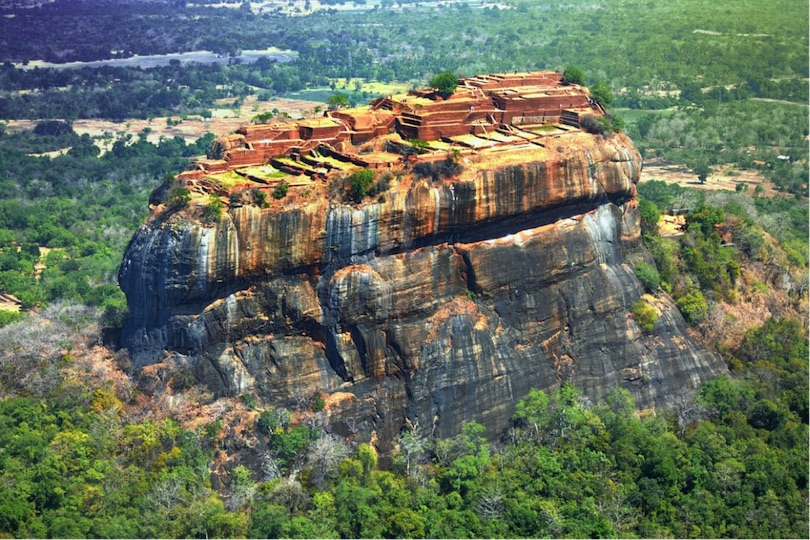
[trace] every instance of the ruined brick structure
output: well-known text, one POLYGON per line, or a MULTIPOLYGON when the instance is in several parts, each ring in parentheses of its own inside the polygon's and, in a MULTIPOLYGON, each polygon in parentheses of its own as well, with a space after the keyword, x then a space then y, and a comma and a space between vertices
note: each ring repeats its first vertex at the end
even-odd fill
POLYGON ((565 83, 557 72, 531 72, 476 76, 462 79, 453 94, 445 98, 432 89, 415 90, 408 93, 376 99, 368 106, 327 112, 323 117, 280 123, 241 126, 235 134, 217 138, 212 149, 213 159, 200 160, 180 176, 189 179, 246 167, 269 164, 285 172, 315 176, 336 168, 342 163, 372 168, 387 167, 413 157, 389 152, 373 142, 395 133, 402 139, 441 143, 445 146, 428 145, 417 159, 428 160, 443 156, 448 146, 461 152, 493 147, 543 143, 539 141, 551 131, 579 130, 581 118, 587 115, 602 116, 605 110, 591 98, 586 88, 565 83))

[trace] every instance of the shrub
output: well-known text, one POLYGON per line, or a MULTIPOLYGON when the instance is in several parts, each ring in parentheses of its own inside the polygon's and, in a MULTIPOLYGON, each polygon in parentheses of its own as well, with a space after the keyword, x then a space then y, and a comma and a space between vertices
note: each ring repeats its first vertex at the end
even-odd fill
POLYGON ((23 319, 26 315, 20 312, 15 312, 3 310, 0 310, 0 328, 17 322, 23 319))
POLYGON ((372 197, 384 193, 390 189, 391 180, 393 177, 392 173, 386 170, 368 191, 368 195, 372 197))
POLYGON ((256 400, 255 396, 249 393, 247 393, 242 395, 242 400, 245 407, 249 409, 254 409, 256 406, 256 400))
POLYGON ((701 205, 693 211, 687 214, 685 220, 689 227, 693 224, 697 224, 705 237, 710 237, 714 231, 714 227, 725 220, 725 214, 722 209, 704 205, 701 205))
POLYGON ((635 274, 639 280, 649 292, 654 292, 659 288, 661 279, 658 271, 655 267, 643 263, 637 264, 634 269, 635 274))
POLYGON ((40 122, 34 127, 33 134, 40 136, 62 136, 68 134, 75 134, 71 124, 67 122, 59 120, 50 120, 46 121, 40 122))
POLYGON ((206 153, 206 157, 210 159, 223 159, 226 151, 225 147, 221 141, 215 139, 207 150, 206 153))
POLYGON ((614 98, 610 87, 603 81, 599 81, 590 89, 592 97, 604 107, 609 107, 612 105, 614 98))
POLYGON ((676 301, 676 305, 683 315, 686 320, 691 324, 695 324, 703 320, 708 313, 708 303, 701 291, 697 289, 691 289, 688 293, 681 297, 676 301))
POLYGON ((349 106, 349 99, 347 95, 340 93, 335 93, 327 99, 327 104, 330 111, 333 111, 341 108, 345 108, 349 106))
POLYGON ((614 113, 611 113, 608 118, 610 122, 610 129, 615 132, 624 132, 626 124, 623 118, 614 113))
POLYGON ((204 219, 208 221, 218 221, 222 217, 222 213, 224 208, 224 204, 217 195, 211 194, 208 201, 204 207, 203 214, 204 219))
POLYGON ((751 226, 746 225, 733 229, 732 234, 733 240, 739 249, 747 255, 752 260, 756 260, 764 244, 764 237, 758 230, 751 226))
POLYGON ((311 402, 311 410, 314 412, 318 412, 324 409, 326 404, 325 401, 321 395, 320 392, 316 392, 313 396, 311 402))
POLYGON ((430 146, 428 142, 417 138, 415 139, 409 139, 407 141, 416 152, 414 153, 423 153, 419 151, 427 150, 430 146))
POLYGON ((352 174, 349 180, 349 196, 356 202, 360 202, 368 193, 368 191, 373 182, 374 176, 374 172, 368 169, 363 169, 352 174))
POLYGON ((430 83, 430 87, 435 89, 444 96, 448 96, 454 92, 458 84, 458 78, 456 74, 450 71, 444 71, 434 76, 430 83))
POLYGON ((122 328, 128 313, 128 307, 125 300, 111 298, 106 300, 102 306, 103 310, 101 321, 104 328, 122 328))
POLYGON ((266 410, 261 413, 256 424, 258 429, 268 435, 273 433, 276 429, 285 430, 289 425, 293 416, 291 412, 283 408, 278 408, 273 410, 266 410))
POLYGON ((185 207, 189 204, 191 197, 190 191, 187 188, 178 186, 173 188, 169 191, 166 203, 170 208, 177 209, 185 207))
POLYGON ((287 194, 289 189, 289 185, 286 181, 282 180, 274 190, 273 193, 273 197, 278 200, 284 198, 287 194))
POLYGON ((582 68, 578 66, 569 66, 565 68, 563 75, 563 79, 564 83, 581 85, 584 84, 584 72, 582 68))
POLYGON ((657 310, 650 304, 643 300, 638 300, 631 305, 630 308, 631 313, 635 321, 644 332, 652 332, 655 323, 659 317, 657 310))
POLYGON ((441 161, 435 162, 421 162, 416 164, 413 169, 414 174, 420 178, 429 178, 437 182, 443 178, 450 178, 460 173, 464 169, 461 165, 453 160, 451 156, 441 161))
POLYGON ((692 165, 693 172, 699 179, 700 183, 705 183, 707 180, 710 173, 711 175, 712 170, 708 164, 704 161, 699 161, 692 165))
POLYGON ((600 135, 605 133, 605 127, 602 122, 593 115, 586 115, 580 119, 580 128, 589 133, 593 134, 600 135))
POLYGON ((641 231, 645 236, 652 236, 656 237, 660 235, 659 227, 658 225, 660 218, 660 211, 654 202, 640 197, 639 202, 639 208, 641 231))
POLYGON ((258 207, 265 208, 268 206, 266 201, 267 199, 267 194, 264 192, 256 188, 255 188, 250 191, 254 202, 258 207))
POLYGON ((275 115, 271 111, 267 111, 256 115, 253 117, 252 122, 256 124, 265 124, 271 121, 275 115))

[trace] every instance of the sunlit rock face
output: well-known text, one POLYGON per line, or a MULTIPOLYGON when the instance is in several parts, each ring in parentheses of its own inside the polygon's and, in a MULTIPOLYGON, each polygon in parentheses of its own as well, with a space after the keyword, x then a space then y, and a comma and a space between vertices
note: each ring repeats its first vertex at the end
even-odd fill
POLYGON ((132 240, 119 273, 131 312, 122 336, 137 367, 164 360, 167 351, 191 366, 198 377, 218 393, 236 395, 251 391, 266 402, 290 407, 319 392, 325 397, 327 422, 332 431, 361 440, 374 440, 385 453, 406 424, 427 435, 451 436, 468 420, 479 421, 493 438, 508 427, 514 404, 533 387, 551 391, 568 381, 594 402, 618 385, 631 390, 641 408, 660 407, 724 370, 721 359, 691 338, 677 309, 667 297, 650 299, 661 314, 652 333, 644 334, 630 317, 629 306, 644 294, 632 266, 649 258, 641 244, 635 190, 642 160, 626 135, 595 136, 580 133, 535 150, 503 152, 465 161, 461 173, 440 182, 416 178, 408 169, 398 170, 387 192, 361 204, 346 203, 314 185, 283 206, 230 208, 216 223, 207 223, 190 213, 172 213, 158 206, 132 240))

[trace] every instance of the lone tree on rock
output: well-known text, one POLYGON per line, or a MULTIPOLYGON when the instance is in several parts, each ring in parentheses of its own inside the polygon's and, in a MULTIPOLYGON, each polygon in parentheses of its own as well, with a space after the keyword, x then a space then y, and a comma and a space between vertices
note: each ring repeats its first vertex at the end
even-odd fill
POLYGON ((335 93, 327 99, 327 104, 330 110, 334 111, 335 110, 348 107, 349 105, 349 101, 348 97, 344 94, 340 93, 335 93))
POLYGON ((368 193, 368 191, 373 182, 374 176, 374 172, 369 169, 363 169, 352 174, 349 180, 349 194, 355 202, 360 202, 368 193))
POLYGON ((444 71, 434 76, 430 83, 430 87, 436 89, 441 94, 446 97, 452 94, 458 85, 458 78, 456 74, 450 71, 444 71))
POLYGON ((590 90, 592 98, 606 108, 610 107, 612 105, 614 98, 611 90, 608 84, 603 81, 597 81, 590 90))
POLYGON ((563 75, 563 82, 570 84, 584 85, 584 72, 582 68, 578 66, 569 66, 565 68, 563 75))

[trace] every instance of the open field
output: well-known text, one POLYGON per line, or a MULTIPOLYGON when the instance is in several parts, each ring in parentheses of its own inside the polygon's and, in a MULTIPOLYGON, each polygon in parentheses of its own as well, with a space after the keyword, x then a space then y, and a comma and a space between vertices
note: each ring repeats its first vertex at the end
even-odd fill
MULTIPOLYGON (((221 100, 220 107, 212 112, 212 117, 208 119, 198 118, 181 119, 177 117, 157 117, 150 120, 132 119, 121 123, 106 120, 80 119, 73 122, 73 129, 80 135, 87 134, 96 140, 96 144, 106 151, 118 137, 128 134, 137 135, 147 128, 150 130, 147 138, 150 142, 157 143, 161 137, 171 138, 177 136, 183 137, 187 142, 192 142, 209 132, 219 135, 232 132, 242 125, 248 123, 256 115, 278 109, 279 114, 285 113, 294 118, 313 116, 315 107, 324 107, 323 103, 282 98, 277 98, 263 102, 257 101, 255 97, 249 96, 239 108, 226 107, 227 103, 233 103, 232 99, 221 100), (169 125, 169 120, 179 121, 177 125, 169 125)), ((32 130, 40 120, 15 120, 7 121, 7 128, 11 130, 32 130)))
MULTIPOLYGON (((193 51, 193 52, 136 56, 93 61, 79 61, 60 63, 54 63, 38 60, 34 60, 23 63, 13 63, 14 66, 25 70, 39 68, 68 69, 110 67, 129 67, 145 69, 170 65, 174 60, 183 64, 191 63, 208 64, 226 64, 232 61, 230 57, 208 51, 193 51)), ((263 50, 244 50, 238 58, 241 63, 251 63, 256 61, 260 58, 265 58, 282 63, 289 62, 297 58, 298 52, 290 50, 283 50, 273 47, 263 50)))
MULTIPOLYGON (((135 136, 148 129, 147 139, 153 143, 158 143, 161 137, 171 138, 177 136, 183 137, 187 142, 192 142, 209 132, 219 135, 233 132, 240 126, 248 123, 257 115, 277 110, 281 122, 285 114, 294 119, 321 115, 315 108, 326 109, 326 101, 334 92, 328 88, 317 88, 289 94, 293 97, 279 97, 260 102, 256 96, 249 96, 237 107, 232 106, 237 98, 224 98, 217 101, 217 107, 211 110, 211 117, 206 119, 198 116, 184 118, 176 117, 157 117, 150 119, 130 119, 120 122, 96 119, 78 119, 73 122, 73 127, 78 135, 88 134, 103 151, 107 151, 117 139, 128 134, 135 136)), ((405 83, 383 83, 358 79, 336 79, 336 92, 354 93, 355 84, 359 84, 362 92, 378 95, 393 94, 408 91, 409 85, 405 83)), ((43 119, 6 120, 7 130, 31 130, 43 119)), ((68 150, 62 149, 51 153, 54 157, 68 150)))
POLYGON ((681 165, 664 164, 656 160, 648 160, 643 163, 640 182, 656 180, 677 184, 683 187, 714 191, 724 190, 735 191, 738 183, 749 184, 748 193, 752 193, 756 185, 762 185, 765 190, 763 196, 772 197, 785 194, 776 190, 773 184, 765 179, 758 171, 748 170, 739 170, 730 166, 714 167, 713 173, 709 175, 705 183, 701 183, 691 170, 681 165))
POLYGON ((612 112, 620 117, 629 124, 632 124, 637 122, 639 118, 650 114, 655 115, 663 115, 670 114, 678 109, 676 107, 672 107, 664 109, 641 109, 619 108, 618 107, 612 110, 612 112))

